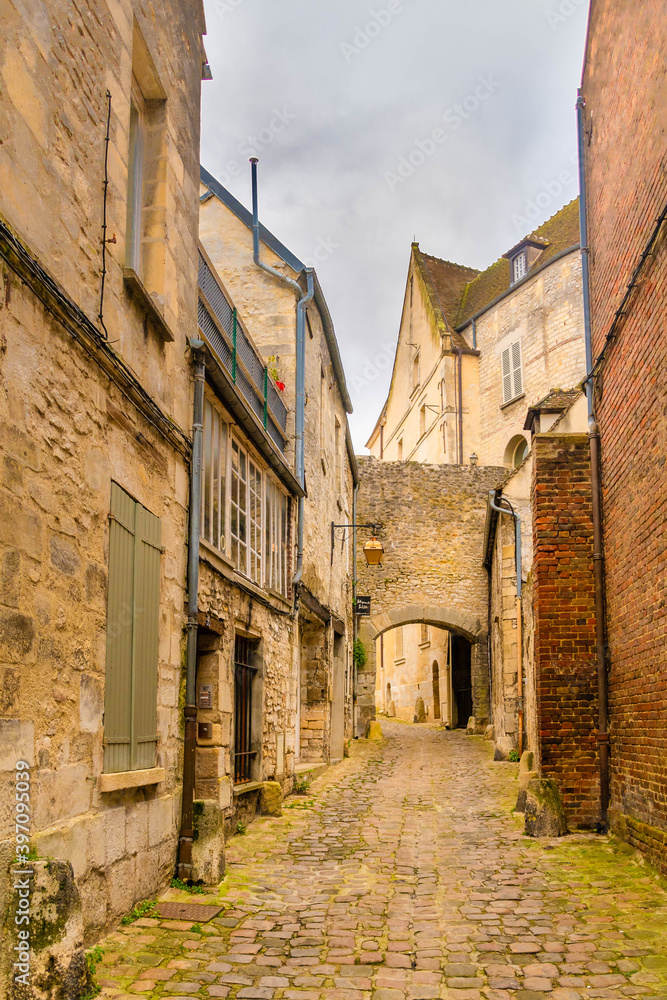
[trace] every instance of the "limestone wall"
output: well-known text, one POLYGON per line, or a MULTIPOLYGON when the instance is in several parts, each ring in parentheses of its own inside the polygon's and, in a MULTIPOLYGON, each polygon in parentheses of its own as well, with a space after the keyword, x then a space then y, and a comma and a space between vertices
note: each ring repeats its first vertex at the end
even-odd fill
MULTIPOLYGON (((173 873, 180 808, 181 723, 179 710, 185 577, 191 384, 185 341, 196 329, 197 196, 202 5, 173 0, 160 4, 104 1, 82 7, 63 2, 10 3, 3 7, 0 172, 0 452, 0 726, 3 768, 11 762, 16 732, 32 766, 31 828, 38 853, 72 862, 89 939, 166 883, 173 873), (112 479, 162 521, 157 699, 158 781, 106 792, 101 789, 110 497, 112 479), (146 242, 145 292, 132 291, 125 279, 130 100, 133 69, 161 89, 150 147, 156 183, 151 211, 142 216, 142 237, 146 242), (107 89, 111 96, 104 317, 109 343, 99 320, 107 89), (19 236, 23 249, 18 251, 9 229, 19 236)), ((3 809, 0 841, 11 833, 8 813, 3 809)), ((3 801, 7 802, 6 769, 2 773, 3 801)))
MULTIPOLYGON (((555 261, 482 315, 476 322, 477 346, 479 350, 479 404, 482 417, 479 434, 479 464, 494 465, 507 464, 506 451, 509 442, 519 435, 529 436, 523 429, 527 408, 545 397, 552 388, 570 389, 585 376, 585 363, 580 255, 578 250, 555 261), (501 367, 501 352, 510 342, 521 339, 524 394, 515 401, 503 406, 501 367)), ((472 333, 469 327, 464 333, 471 344, 472 333)))
POLYGON ((473 642, 472 682, 474 711, 481 719, 490 717, 487 659, 487 617, 488 577, 482 563, 482 548, 488 490, 504 482, 506 471, 498 468, 431 466, 410 463, 384 462, 364 457, 360 461, 361 482, 358 500, 358 522, 382 522, 381 538, 385 551, 382 567, 367 567, 362 549, 363 538, 358 545, 358 594, 371 596, 372 616, 359 619, 360 635, 365 642, 368 662, 358 679, 358 701, 361 719, 373 717, 376 680, 375 638, 394 625, 422 621, 441 628, 450 628, 473 642))

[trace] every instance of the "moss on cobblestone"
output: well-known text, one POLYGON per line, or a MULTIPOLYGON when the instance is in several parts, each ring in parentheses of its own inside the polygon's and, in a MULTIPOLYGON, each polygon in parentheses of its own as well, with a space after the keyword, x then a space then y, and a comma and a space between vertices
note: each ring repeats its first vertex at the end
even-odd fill
POLYGON ((667 998, 667 884, 620 841, 583 834, 544 843, 523 837, 520 820, 509 813, 517 795, 511 772, 492 763, 488 744, 451 733, 384 722, 386 740, 380 745, 354 741, 350 758, 313 781, 309 808, 286 810, 281 819, 259 818, 244 837, 228 842, 228 873, 213 900, 224 900, 226 910, 207 925, 142 920, 105 940, 104 989, 107 997, 226 997, 230 1000, 437 1000, 546 1000, 667 998))

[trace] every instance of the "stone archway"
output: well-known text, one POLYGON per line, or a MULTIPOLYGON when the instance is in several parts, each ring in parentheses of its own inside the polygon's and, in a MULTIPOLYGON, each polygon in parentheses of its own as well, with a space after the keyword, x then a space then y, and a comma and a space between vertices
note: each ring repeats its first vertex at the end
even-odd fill
POLYGON ((358 636, 364 644, 367 660, 363 670, 357 673, 358 734, 363 735, 367 721, 375 717, 376 655, 376 640, 386 632, 397 627, 412 624, 424 624, 450 632, 467 640, 471 646, 471 673, 473 688, 473 706, 475 714, 482 724, 488 720, 489 703, 486 630, 482 628, 480 620, 451 609, 415 604, 373 616, 359 619, 358 636))
POLYGON ((494 467, 435 466, 361 458, 359 462, 361 481, 358 493, 356 523, 382 524, 379 537, 384 547, 383 565, 368 568, 362 551, 364 535, 357 536, 357 593, 371 598, 371 616, 357 618, 358 635, 365 647, 367 662, 358 672, 356 685, 357 733, 363 736, 367 721, 375 717, 376 663, 375 639, 397 626, 420 623, 443 629, 466 639, 470 644, 473 713, 481 727, 490 716, 487 643, 488 621, 488 575, 482 563, 488 493, 504 482, 508 470, 494 467))

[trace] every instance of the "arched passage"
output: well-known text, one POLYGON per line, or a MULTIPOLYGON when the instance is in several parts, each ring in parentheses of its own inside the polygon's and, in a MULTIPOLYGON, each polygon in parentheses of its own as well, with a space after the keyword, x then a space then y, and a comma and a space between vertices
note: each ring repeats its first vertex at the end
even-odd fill
MULTIPOLYGON (((381 525, 378 536, 385 548, 381 566, 367 566, 362 550, 365 536, 361 529, 357 535, 357 594, 370 598, 371 617, 357 617, 358 636, 364 644, 367 660, 355 677, 357 735, 364 735, 367 721, 375 717, 376 691, 377 685, 375 640, 396 627, 421 623, 465 639, 470 649, 470 681, 468 689, 477 726, 486 726, 490 717, 487 645, 489 580, 483 561, 486 515, 489 492, 504 481, 506 470, 486 467, 431 466, 420 463, 359 458, 360 482, 355 523, 381 525)), ((435 649, 430 660, 422 653, 423 676, 432 703, 432 659, 438 659, 440 695, 445 685, 447 662, 435 649)), ((392 680, 392 698, 396 705, 396 693, 392 680)), ((466 710, 466 704, 460 704, 461 716, 466 710)))
MULTIPOLYGON (((377 640, 382 636, 386 638, 387 634, 408 625, 428 625, 451 638, 437 660, 428 659, 428 699, 432 706, 432 717, 453 728, 466 726, 469 716, 474 715, 483 722, 488 718, 488 689, 486 635, 479 620, 453 609, 428 605, 407 605, 382 614, 359 619, 359 637, 364 645, 367 658, 363 673, 357 675, 357 698, 360 711, 359 734, 369 717, 374 717, 376 707, 387 711, 391 700, 395 701, 397 714, 412 718, 412 710, 407 702, 399 709, 399 679, 392 673, 385 654, 385 664, 380 665, 377 640)), ((423 695, 424 684, 421 690, 412 694, 423 695)))

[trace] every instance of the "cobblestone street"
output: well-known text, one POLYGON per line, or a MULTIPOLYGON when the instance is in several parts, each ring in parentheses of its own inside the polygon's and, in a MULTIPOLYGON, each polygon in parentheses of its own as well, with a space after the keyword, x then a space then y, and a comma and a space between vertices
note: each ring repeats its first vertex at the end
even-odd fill
POLYGON ((237 997, 241 1000, 480 1000, 538 999, 575 1000, 585 997, 667 999, 667 893, 652 871, 621 843, 587 835, 546 842, 529 841, 511 810, 516 796, 517 765, 492 763, 491 744, 465 734, 383 721, 384 742, 354 741, 350 757, 314 781, 307 795, 287 799, 281 819, 262 818, 228 844, 228 872, 219 894, 189 896, 172 889, 164 898, 202 903, 224 902, 225 912, 204 925, 143 917, 102 941, 106 953, 97 973, 104 997, 237 997))

